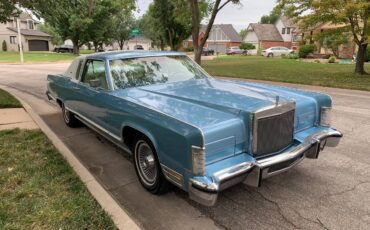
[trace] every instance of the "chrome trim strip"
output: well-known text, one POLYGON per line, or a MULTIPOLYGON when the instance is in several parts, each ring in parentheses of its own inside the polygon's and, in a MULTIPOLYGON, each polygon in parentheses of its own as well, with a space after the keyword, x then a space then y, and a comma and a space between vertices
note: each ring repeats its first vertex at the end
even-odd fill
POLYGON ((183 187, 183 176, 179 173, 172 169, 168 167, 163 164, 161 164, 163 172, 166 178, 167 179, 176 185, 181 188, 183 187))
POLYGON ((65 108, 75 114, 82 119, 94 126, 105 133, 112 137, 118 141, 121 141, 122 143, 122 138, 112 133, 101 126, 92 121, 79 113, 74 110, 73 110, 68 107, 65 108))
POLYGON ((326 143, 329 139, 335 139, 338 143, 343 134, 336 130, 324 130, 306 138, 301 144, 289 148, 284 152, 274 156, 259 160, 250 162, 244 162, 226 169, 221 170, 213 174, 212 178, 214 180, 210 185, 193 178, 189 179, 191 183, 197 187, 202 188, 203 190, 211 192, 220 191, 220 188, 225 189, 233 185, 233 183, 231 183, 226 186, 222 186, 222 183, 240 177, 245 177, 247 185, 255 186, 259 186, 260 180, 286 171, 292 168, 302 161, 306 156, 306 152, 311 146, 316 145, 320 147, 322 143, 326 143), (270 173, 263 170, 268 170, 269 167, 277 164, 285 162, 300 156, 302 154, 304 155, 287 167, 270 173))
POLYGON ((216 180, 221 182, 222 181, 229 180, 227 179, 232 178, 245 173, 249 171, 253 168, 256 163, 254 162, 243 162, 239 164, 222 170, 215 173, 214 176, 216 180))
POLYGON ((51 94, 48 90, 46 93, 46 94, 50 101, 51 98, 53 101, 56 101, 56 98, 53 96, 51 94))
POLYGON ((296 106, 295 102, 288 102, 288 103, 280 105, 272 105, 258 110, 253 113, 252 128, 252 152, 255 153, 257 152, 258 140, 257 141, 258 132, 257 134, 258 128, 258 123, 259 119, 274 116, 280 115, 287 112, 294 110, 296 106))

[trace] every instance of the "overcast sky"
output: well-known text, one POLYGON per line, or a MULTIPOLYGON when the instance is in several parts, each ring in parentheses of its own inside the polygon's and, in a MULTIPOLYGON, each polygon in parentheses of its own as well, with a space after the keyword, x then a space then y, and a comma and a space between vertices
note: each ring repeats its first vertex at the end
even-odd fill
MULTIPOLYGON (((237 5, 229 4, 222 9, 219 13, 216 18, 215 23, 219 24, 223 23, 224 24, 233 24, 234 28, 238 31, 242 29, 247 27, 249 23, 253 23, 259 21, 262 15, 268 14, 274 6, 277 0, 241 0, 242 5, 237 5)), ((144 14, 152 0, 137 0, 139 11, 140 12, 135 15, 139 16, 144 14)))

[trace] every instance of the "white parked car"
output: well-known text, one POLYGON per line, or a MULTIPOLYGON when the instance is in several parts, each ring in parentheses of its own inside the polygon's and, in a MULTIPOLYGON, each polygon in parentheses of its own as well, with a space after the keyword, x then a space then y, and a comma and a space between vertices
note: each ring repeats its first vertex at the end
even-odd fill
POLYGON ((239 47, 235 46, 231 47, 229 47, 226 52, 227 55, 244 54, 247 54, 247 50, 240 49, 239 47))
POLYGON ((262 51, 262 55, 266 57, 271 57, 285 55, 290 54, 294 52, 294 50, 286 48, 287 47, 269 47, 271 48, 262 51))

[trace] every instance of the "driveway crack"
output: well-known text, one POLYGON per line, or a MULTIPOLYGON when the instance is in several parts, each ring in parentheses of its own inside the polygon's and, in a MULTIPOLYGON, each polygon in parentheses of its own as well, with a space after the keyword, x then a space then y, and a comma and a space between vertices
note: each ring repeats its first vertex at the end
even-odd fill
POLYGON ((300 229, 301 228, 288 219, 282 211, 282 209, 280 205, 275 201, 268 198, 260 192, 258 191, 255 192, 260 195, 261 199, 262 198, 266 201, 272 204, 276 207, 278 212, 284 220, 284 221, 292 226, 296 229, 300 229))
POLYGON ((351 192, 355 190, 360 186, 364 184, 370 184, 370 181, 362 181, 364 182, 360 182, 356 184, 352 187, 349 189, 345 190, 335 193, 323 194, 325 195, 320 196, 320 199, 327 197, 338 196, 338 195, 342 195, 346 193, 351 192))

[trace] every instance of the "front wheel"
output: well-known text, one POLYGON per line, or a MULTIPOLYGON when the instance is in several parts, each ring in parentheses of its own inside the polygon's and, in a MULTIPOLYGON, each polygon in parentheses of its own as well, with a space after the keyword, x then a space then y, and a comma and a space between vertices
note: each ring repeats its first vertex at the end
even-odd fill
POLYGON ((267 57, 270 58, 272 58, 274 56, 273 53, 269 53, 267 57))
POLYGON ((64 103, 63 102, 61 106, 62 108, 63 119, 65 123, 68 127, 73 127, 71 128, 78 127, 81 125, 79 120, 75 117, 75 115, 66 108, 65 107, 64 103))
POLYGON ((139 137, 135 142, 133 150, 134 158, 135 169, 140 182, 145 189, 154 194, 162 194, 170 190, 171 184, 167 181, 162 172, 160 166, 159 161, 154 148, 151 143, 148 139, 144 137, 139 137))

